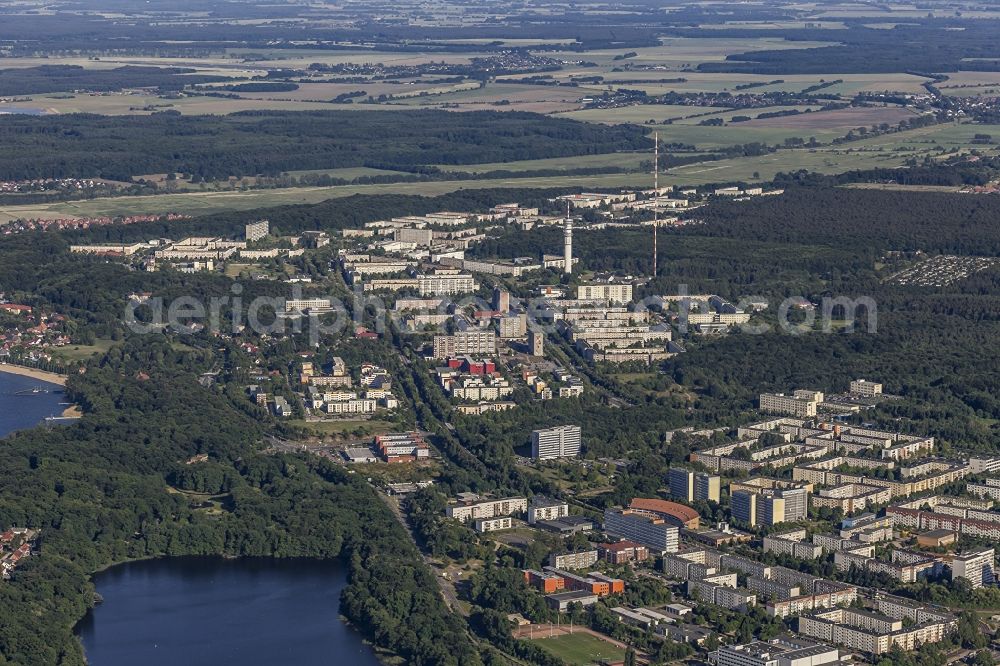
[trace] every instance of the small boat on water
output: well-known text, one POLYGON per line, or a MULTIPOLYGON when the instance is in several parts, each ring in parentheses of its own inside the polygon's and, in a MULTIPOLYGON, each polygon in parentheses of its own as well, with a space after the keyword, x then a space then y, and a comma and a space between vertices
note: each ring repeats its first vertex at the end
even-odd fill
POLYGON ((37 386, 30 389, 26 389, 15 392, 14 395, 19 396, 28 396, 35 395, 48 394, 49 390, 37 386))

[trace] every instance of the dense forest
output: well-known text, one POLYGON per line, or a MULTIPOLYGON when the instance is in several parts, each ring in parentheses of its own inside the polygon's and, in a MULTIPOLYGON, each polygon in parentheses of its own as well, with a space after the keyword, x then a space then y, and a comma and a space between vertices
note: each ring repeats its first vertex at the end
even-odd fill
POLYGON ((992 196, 901 191, 880 191, 840 188, 793 188, 781 197, 760 199, 748 202, 723 202, 696 212, 703 224, 688 228, 681 235, 711 236, 756 241, 806 243, 848 248, 874 257, 886 250, 935 252, 985 256, 1000 256, 1000 230, 994 222, 1000 215, 1000 199, 992 196))
POLYGON ((0 180, 66 177, 101 177, 120 180, 153 173, 180 172, 208 179, 260 174, 273 176, 285 171, 366 166, 387 168, 428 164, 471 164, 593 154, 648 148, 651 144, 641 128, 630 126, 604 126, 522 112, 482 112, 456 113, 431 109, 388 113, 359 113, 351 111, 293 112, 262 111, 237 113, 225 116, 184 116, 166 111, 148 116, 117 116, 75 115, 6 117, 0 125, 0 142, 6 158, 0 166, 0 180))
MULTIPOLYGON (((1000 66, 1000 45, 996 42, 997 20, 951 20, 895 25, 890 29, 880 29, 855 23, 836 36, 837 44, 818 48, 758 51, 729 55, 724 61, 703 63, 697 67, 701 72, 741 72, 759 74, 829 74, 833 62, 837 73, 912 72, 955 72, 963 70, 996 71, 1000 66), (955 29, 962 30, 961 40, 955 38, 955 29)), ((827 41, 830 34, 821 30, 780 31, 774 35, 789 39, 827 41)), ((719 37, 759 36, 759 32, 736 29, 732 30, 712 31, 719 37)))
POLYGON ((163 90, 179 90, 189 85, 227 80, 227 77, 198 74, 193 69, 129 66, 107 69, 88 69, 73 65, 43 65, 36 67, 0 69, 0 96, 30 95, 39 93, 68 92, 83 90, 100 92, 121 90, 122 88, 151 87, 163 90))
POLYGON ((87 574, 122 560, 173 555, 207 555, 342 558, 350 567, 350 582, 342 596, 342 612, 377 644, 391 649, 411 664, 479 664, 479 658, 458 620, 445 609, 432 575, 400 526, 366 483, 319 459, 255 455, 261 414, 248 414, 235 393, 200 387, 195 375, 213 361, 211 349, 177 352, 166 339, 147 338, 126 343, 70 382, 69 393, 88 413, 80 424, 55 430, 40 429, 11 436, 0 450, 0 525, 32 525, 43 529, 39 556, 32 557, 13 580, 0 586, 0 602, 5 610, 0 629, 0 653, 12 664, 83 664, 83 655, 71 628, 94 600, 87 574), (167 493, 166 478, 184 490, 199 489, 226 495, 222 515, 209 515, 180 493, 167 493), (183 460, 205 453, 209 460, 174 474, 183 460))

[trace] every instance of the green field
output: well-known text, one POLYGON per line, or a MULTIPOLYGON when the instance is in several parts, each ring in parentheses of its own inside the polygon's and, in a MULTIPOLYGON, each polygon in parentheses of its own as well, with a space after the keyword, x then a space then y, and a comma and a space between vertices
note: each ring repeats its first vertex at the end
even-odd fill
POLYGON ((820 107, 813 105, 796 105, 792 106, 773 106, 749 109, 707 109, 704 115, 700 115, 696 117, 689 117, 676 120, 671 124, 672 126, 685 125, 696 125, 705 120, 713 118, 720 118, 729 123, 733 117, 740 116, 746 116, 751 118, 755 118, 762 113, 771 113, 783 111, 796 110, 804 113, 807 109, 818 110, 820 107))
POLYGON ((50 350, 53 356, 68 362, 85 361, 96 355, 102 355, 106 353, 114 343, 109 339, 99 339, 92 345, 73 345, 57 348, 50 350))
POLYGON ((361 437, 391 430, 394 426, 391 422, 376 420, 351 420, 316 422, 309 422, 302 420, 293 420, 288 422, 291 426, 307 430, 316 435, 341 435, 347 433, 354 433, 361 437))
POLYGON ((602 109, 583 109, 557 114, 559 117, 588 122, 611 124, 631 123, 638 124, 644 124, 651 120, 657 123, 662 123, 668 120, 674 120, 707 113, 722 113, 730 110, 725 107, 714 107, 679 105, 634 105, 625 107, 602 109))
POLYGON ((612 644, 601 640, 589 634, 581 633, 536 639, 536 644, 572 666, 584 666, 597 663, 601 660, 623 660, 625 655, 624 650, 612 644))
POLYGON ((217 192, 190 192, 30 205, 6 206, 0 209, 0 225, 14 219, 47 219, 73 217, 116 216, 130 214, 160 214, 171 212, 193 215, 200 215, 233 210, 245 210, 293 204, 313 204, 329 199, 361 194, 387 194, 391 193, 434 196, 464 189, 507 188, 587 187, 632 187, 649 185, 631 174, 608 174, 593 176, 576 176, 513 178, 363 185, 356 185, 217 192))
POLYGON ((650 162, 653 157, 652 152, 623 152, 617 153, 518 161, 489 163, 470 165, 437 165, 443 170, 459 172, 480 173, 500 170, 515 171, 528 171, 544 169, 567 169, 609 167, 617 167, 633 170, 638 170, 644 161, 650 162))

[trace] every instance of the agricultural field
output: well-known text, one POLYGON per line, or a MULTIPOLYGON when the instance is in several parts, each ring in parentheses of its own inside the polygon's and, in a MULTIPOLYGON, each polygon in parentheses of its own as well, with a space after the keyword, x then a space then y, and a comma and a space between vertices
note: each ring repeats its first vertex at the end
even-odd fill
MULTIPOLYGON (((259 110, 303 111, 316 110, 339 110, 348 105, 334 105, 322 102, 304 102, 280 100, 265 100, 226 98, 202 96, 168 99, 149 94, 79 94, 75 95, 36 95, 27 97, 28 101, 19 101, 15 103, 0 103, 0 114, 18 109, 38 109, 46 113, 66 114, 77 113, 90 113, 104 115, 147 115, 154 112, 172 110, 187 115, 223 115, 242 111, 259 110)), ((381 105, 363 105, 372 110, 390 109, 394 107, 381 105)))
POLYGON ((676 122, 681 119, 713 113, 722 113, 732 110, 726 107, 713 107, 689 105, 635 105, 623 107, 602 109, 583 109, 557 114, 561 117, 580 121, 610 124, 630 123, 639 124, 647 124, 651 119, 656 124, 662 124, 668 121, 676 122))
MULTIPOLYGON (((339 95, 363 90, 367 96, 377 97, 384 95, 398 98, 416 97, 422 95, 441 95, 479 88, 477 82, 466 82, 458 84, 443 84, 431 82, 423 82, 413 79, 396 82, 377 81, 361 83, 299 83, 299 88, 293 91, 269 92, 243 92, 237 93, 241 98, 251 100, 284 100, 297 102, 328 101, 339 95)), ((365 98, 356 99, 355 105, 365 98)), ((221 87, 230 84, 214 84, 221 87)), ((210 88, 216 86, 204 86, 210 88)))
MULTIPOLYGON (((804 113, 799 115, 732 123, 720 127, 699 125, 704 118, 696 118, 656 127, 663 141, 694 145, 702 151, 755 142, 771 145, 780 144, 789 138, 815 139, 822 143, 845 135, 852 129, 884 123, 894 125, 904 118, 913 116, 913 112, 897 107, 875 107, 804 113)), ((721 114, 726 120, 736 114, 754 116, 773 109, 753 109, 744 111, 721 114)))
POLYGON ((968 71, 948 74, 948 80, 937 85, 938 89, 945 95, 966 97, 973 96, 982 96, 986 95, 993 96, 1000 94, 1000 72, 974 72, 968 71))
MULTIPOLYGON (((580 87, 554 87, 500 82, 489 84, 481 89, 477 83, 461 85, 461 90, 432 95, 414 96, 404 99, 393 100, 392 104, 402 105, 407 107, 438 108, 460 111, 487 110, 499 110, 526 111, 538 113, 554 113, 574 110, 582 107, 582 98, 601 93, 599 89, 580 87)), ((357 84, 354 88, 367 87, 357 84)))
POLYGON ((864 127, 885 123, 895 125, 904 120, 915 116, 914 112, 907 109, 896 107, 851 107, 851 108, 823 111, 792 116, 751 120, 743 123, 751 128, 764 127, 778 127, 804 130, 823 129, 838 129, 864 127))
MULTIPOLYGON (((602 72, 591 69, 574 71, 573 75, 590 76, 603 75, 605 85, 643 90, 650 94, 663 94, 668 92, 695 93, 743 92, 736 87, 749 84, 766 84, 744 90, 751 93, 772 92, 799 92, 809 87, 823 83, 841 80, 838 84, 825 88, 820 92, 837 94, 852 95, 862 92, 879 92, 888 91, 908 93, 919 93, 926 92, 922 84, 930 80, 924 77, 908 74, 851 74, 767 75, 732 73, 649 71, 602 72), (657 83, 663 79, 684 78, 683 82, 657 83)), ((558 79, 569 79, 568 70, 553 74, 558 79)))
POLYGON ((601 69, 611 69, 625 64, 660 65, 665 68, 660 73, 692 68, 703 62, 723 61, 729 55, 745 52, 766 50, 820 48, 834 42, 789 41, 782 38, 699 38, 669 37, 662 39, 659 46, 630 49, 608 49, 584 51, 579 54, 580 60, 597 63, 598 68, 588 67, 571 68, 561 74, 571 73, 576 76, 599 74, 601 69), (626 52, 636 52, 635 56, 622 61, 614 59, 626 52))

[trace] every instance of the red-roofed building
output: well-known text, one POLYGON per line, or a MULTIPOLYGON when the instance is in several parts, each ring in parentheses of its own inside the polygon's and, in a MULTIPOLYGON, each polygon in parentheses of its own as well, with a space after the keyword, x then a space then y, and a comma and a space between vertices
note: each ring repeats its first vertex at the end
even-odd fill
POLYGON ((7 303, 3 304, 0 304, 0 310, 12 314, 24 314, 28 315, 32 314, 33 310, 30 306, 16 304, 7 303))
POLYGON ((611 564, 622 564, 630 562, 642 562, 648 560, 649 556, 649 549, 645 546, 628 540, 624 540, 616 543, 603 544, 599 546, 600 557, 611 564))
POLYGON ((459 358, 450 358, 447 362, 447 366, 452 369, 457 369, 469 374, 475 375, 494 374, 496 371, 496 366, 494 361, 490 360, 479 361, 467 356, 459 358))
POLYGON ((695 529, 699 527, 700 516, 693 508, 674 502, 657 499, 635 498, 631 501, 630 509, 636 512, 664 519, 669 524, 689 529, 695 529))

